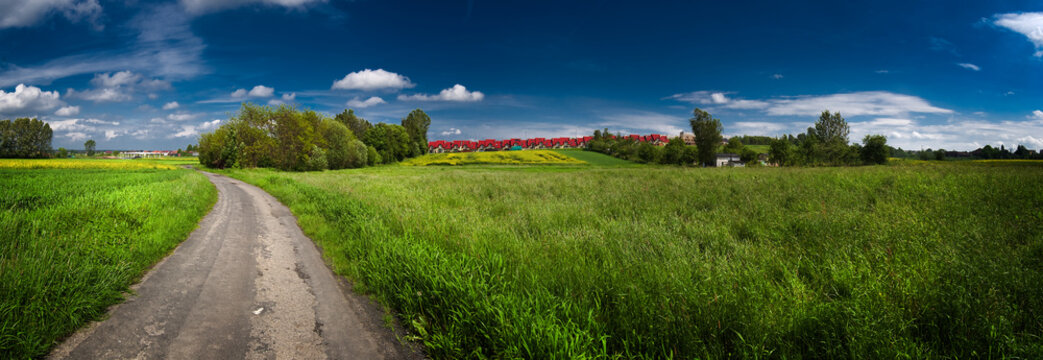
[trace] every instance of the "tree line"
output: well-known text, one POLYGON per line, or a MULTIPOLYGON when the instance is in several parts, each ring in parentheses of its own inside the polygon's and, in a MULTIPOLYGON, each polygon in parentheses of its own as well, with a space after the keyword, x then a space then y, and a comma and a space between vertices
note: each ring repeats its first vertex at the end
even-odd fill
POLYGON ((413 110, 402 120, 401 125, 381 123, 375 125, 356 115, 351 108, 331 118, 310 110, 302 110, 283 105, 275 108, 244 103, 239 112, 215 131, 201 135, 197 149, 201 165, 216 168, 233 167, 237 168, 268 167, 294 171, 354 168, 401 161, 406 158, 427 153, 427 132, 430 125, 430 117, 420 109, 413 110))
POLYGON ((13 120, 0 120, 0 158, 43 158, 50 157, 52 151, 51 144, 53 132, 48 124, 35 118, 18 118, 13 120))
POLYGON ((722 134, 723 128, 721 121, 702 109, 696 108, 689 121, 694 139, 694 145, 688 145, 679 137, 673 137, 665 146, 660 147, 644 142, 640 143, 621 136, 612 137, 608 131, 595 130, 592 142, 588 143, 587 150, 599 152, 623 159, 639 162, 691 166, 714 166, 719 152, 737 154, 742 162, 753 165, 757 164, 758 153, 745 145, 769 145, 769 162, 783 166, 835 166, 886 163, 892 149, 886 143, 884 135, 866 135, 860 144, 849 144, 850 129, 845 119, 837 112, 824 111, 814 125, 804 133, 796 135, 784 135, 777 138, 762 136, 733 136, 724 144, 722 134))
POLYGON ((848 138, 850 129, 846 121, 839 112, 831 113, 825 109, 813 127, 809 127, 805 133, 795 135, 784 135, 775 139, 770 143, 769 162, 785 166, 840 166, 882 164, 886 163, 892 148, 887 145, 885 135, 866 135, 862 140, 861 144, 856 143, 850 144, 848 138))

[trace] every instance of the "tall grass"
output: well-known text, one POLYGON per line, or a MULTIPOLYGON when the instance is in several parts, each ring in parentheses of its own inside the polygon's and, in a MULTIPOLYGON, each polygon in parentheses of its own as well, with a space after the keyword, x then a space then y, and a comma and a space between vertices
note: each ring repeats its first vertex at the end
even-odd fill
MULTIPOLYGON (((59 340, 87 322, 103 315, 107 307, 122 300, 122 293, 152 265, 185 239, 216 200, 216 189, 200 174, 187 170, 64 169, 21 170, 0 169, 0 312, 0 359, 40 357, 59 340)), ((96 165, 92 160, 72 160, 79 165, 96 165)), ((110 164, 113 160, 98 160, 97 163, 110 164)), ((135 166, 138 162, 117 162, 135 166)), ((67 163, 45 160, 50 164, 67 163)))
POLYGON ((892 358, 1043 357, 1043 238, 1043 170, 1039 166, 939 166, 785 169, 585 168, 470 168, 452 169, 400 167, 316 173, 286 173, 263 170, 231 170, 227 173, 265 188, 289 206, 335 268, 398 313, 417 332, 434 358, 759 358, 892 358))

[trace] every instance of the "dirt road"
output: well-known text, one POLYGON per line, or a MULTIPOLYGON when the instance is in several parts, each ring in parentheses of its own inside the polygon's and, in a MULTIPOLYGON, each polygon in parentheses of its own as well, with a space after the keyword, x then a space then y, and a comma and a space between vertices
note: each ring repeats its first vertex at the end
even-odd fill
POLYGON ((147 274, 126 302, 110 310, 109 317, 73 335, 51 353, 51 359, 358 359, 414 358, 419 356, 399 343, 384 325, 380 308, 350 291, 325 265, 315 245, 301 232, 289 210, 261 189, 227 177, 205 173, 219 191, 218 201, 196 231, 169 256, 147 274))

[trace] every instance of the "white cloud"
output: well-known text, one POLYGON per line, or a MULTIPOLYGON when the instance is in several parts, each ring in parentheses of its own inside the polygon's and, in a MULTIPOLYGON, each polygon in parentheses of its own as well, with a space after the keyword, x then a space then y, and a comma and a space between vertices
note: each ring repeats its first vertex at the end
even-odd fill
POLYGON ((346 103, 347 106, 353 108, 366 108, 368 107, 386 103, 383 99, 379 97, 374 96, 363 100, 358 97, 353 98, 346 103))
POLYGON ((1029 117, 1031 119, 1043 120, 1043 110, 1034 110, 1029 117))
POLYGON ((182 125, 180 131, 172 135, 172 136, 176 138, 183 137, 191 137, 198 136, 202 130, 203 131, 213 129, 217 127, 221 121, 220 119, 214 119, 214 120, 202 123, 198 125, 182 125))
POLYGON ((18 84, 12 92, 6 92, 0 88, 0 114, 13 115, 22 115, 33 114, 49 110, 65 104, 60 99, 60 94, 56 91, 44 91, 37 87, 18 84))
POLYGON ((231 93, 231 97, 236 99, 243 98, 247 96, 247 90, 243 89, 238 89, 231 93))
POLYGON ((80 113, 80 106, 66 106, 58 109, 55 113, 55 115, 60 116, 74 116, 80 113))
POLYGON ((729 98, 727 92, 703 91, 697 91, 688 93, 676 94, 667 98, 690 103, 706 105, 715 105, 725 109, 748 110, 762 109, 768 115, 786 116, 784 115, 815 116, 827 109, 848 116, 872 115, 877 116, 892 116, 913 113, 930 113, 949 114, 953 111, 933 106, 925 100, 919 97, 882 91, 870 91, 811 96, 782 97, 763 100, 752 100, 729 98))
POLYGON ((777 74, 777 73, 772 75, 772 78, 777 80, 780 79, 784 78, 785 77, 781 74, 777 74))
POLYGON ((331 89, 356 90, 398 89, 411 88, 416 85, 411 83, 408 77, 381 69, 374 70, 368 69, 364 70, 347 74, 344 78, 333 82, 331 89))
POLYGON ((269 100, 268 105, 280 105, 294 101, 296 97, 296 93, 290 92, 292 93, 284 93, 281 95, 281 99, 273 99, 269 100))
POLYGON ((883 69, 879 70, 876 70, 875 73, 880 74, 888 74, 889 72, 889 70, 883 69))
POLYGON ((194 14, 201 14, 230 9, 253 4, 259 4, 269 6, 280 6, 297 9, 301 9, 308 5, 313 3, 326 2, 326 0, 180 0, 179 2, 187 12, 194 14))
POLYGON ((214 119, 214 120, 202 123, 199 128, 205 130, 217 128, 219 124, 220 124, 222 120, 220 119, 214 119))
MULTIPOLYGON (((132 36, 129 44, 123 44, 119 50, 98 51, 94 50, 54 58, 41 64, 29 66, 20 66, 16 64, 6 64, 0 71, 0 86, 9 86, 21 83, 48 83, 53 80, 75 75, 125 70, 132 70, 166 78, 188 78, 207 72, 202 60, 202 52, 205 46, 202 40, 193 34, 190 25, 191 18, 179 7, 173 4, 150 7, 134 16, 125 27, 138 32, 136 36, 132 36)), ((0 9, 0 17, 8 13, 0 9)))
POLYGON ((1018 13, 998 14, 994 16, 995 19, 994 24, 1008 29, 1026 36, 1031 43, 1035 46, 1037 51, 1034 55, 1037 57, 1043 57, 1043 12, 1026 12, 1024 13, 1018 13))
POLYGON ((117 88, 104 88, 100 89, 95 89, 79 91, 72 89, 67 89, 67 97, 88 100, 96 102, 119 102, 128 101, 132 99, 130 95, 123 92, 117 88))
MULTIPOLYGON (((609 127, 611 131, 624 131, 630 133, 646 134, 649 132, 654 132, 669 136, 674 136, 682 131, 681 125, 687 124, 687 119, 680 117, 652 112, 630 112, 628 113, 616 113, 601 116, 601 121, 593 124, 598 127, 609 127)), ((583 133, 585 136, 593 131, 583 133)))
POLYGON ((460 129, 454 128, 449 128, 448 130, 440 132, 442 136, 459 135, 462 133, 460 129))
POLYGON ((442 90, 439 94, 435 95, 420 94, 410 95, 399 95, 398 100, 439 101, 448 101, 469 102, 480 101, 484 98, 484 94, 478 91, 468 91, 464 86, 457 84, 452 87, 442 90))
MULTIPOLYGON (((93 89, 77 91, 72 89, 67 90, 67 96, 73 98, 77 98, 99 102, 116 102, 129 101, 134 97, 131 94, 137 91, 147 91, 168 90, 172 88, 168 81, 157 79, 147 79, 142 75, 126 70, 112 73, 100 73, 95 75, 89 83, 96 88, 93 89)), ((148 96, 153 97, 155 93, 148 96)))
POLYGON ((911 119, 879 118, 870 121, 850 122, 852 141, 859 141, 867 134, 881 134, 887 136, 889 145, 908 149, 933 148, 972 150, 986 144, 1006 144, 1010 145, 1021 144, 1038 149, 1043 148, 1043 140, 1026 134, 1043 134, 1043 119, 1024 121, 1005 121, 993 122, 975 119, 967 120, 958 120, 934 124, 925 124, 911 119))
POLYGON ((63 135, 74 141, 78 141, 85 140, 88 136, 88 135, 82 132, 70 132, 63 135))
MULTIPOLYGON (((742 122, 735 122, 725 127, 725 133, 732 135, 750 135, 773 136, 784 134, 789 127, 787 124, 782 123, 755 121, 746 121, 742 122)), ((673 136, 673 134, 669 134, 668 135, 673 136)))
POLYGON ((176 101, 165 103, 162 108, 164 110, 171 110, 176 109, 180 107, 180 104, 176 101))
POLYGON ((169 114, 167 117, 168 120, 175 121, 183 121, 190 120, 195 118, 199 115, 198 114, 194 114, 181 112, 182 113, 169 114))
POLYGON ((707 91, 696 91, 694 92, 677 94, 667 97, 676 100, 695 104, 712 105, 720 105, 726 108, 746 110, 755 109, 761 109, 766 107, 770 104, 764 101, 740 99, 732 99, 728 97, 729 92, 707 91))
POLYGON ((257 85, 251 89, 247 94, 251 97, 258 97, 265 98, 273 96, 274 92, 273 88, 262 85, 257 85))
POLYGON ((80 123, 84 119, 68 119, 70 120, 51 121, 47 121, 53 131, 65 132, 70 131, 93 131, 94 127, 80 123))
POLYGON ((96 74, 94 78, 89 82, 96 87, 109 88, 114 88, 124 86, 130 86, 136 84, 141 80, 142 76, 139 74, 134 73, 128 70, 124 70, 116 73, 106 73, 96 74))
POLYGON ((59 13, 69 20, 75 22, 85 19, 94 24, 96 28, 101 27, 95 23, 102 10, 97 0, 55 0, 33 1, 0 1, 0 29, 12 27, 27 27, 35 25, 50 14, 59 13))
POLYGON ((957 63, 957 65, 966 69, 972 70, 975 71, 981 71, 980 67, 974 64, 968 63, 957 63))
POLYGON ((92 118, 90 118, 83 121, 94 124, 108 125, 112 125, 116 126, 120 124, 120 122, 114 121, 108 121, 92 118))
POLYGON ((110 140, 119 136, 119 133, 115 130, 106 130, 104 133, 105 140, 110 140))
POLYGON ((771 104, 765 111, 770 115, 805 115, 810 116, 819 115, 825 109, 847 116, 871 115, 878 116, 891 116, 917 113, 951 114, 952 110, 932 106, 924 99, 914 96, 899 94, 883 91, 867 91, 863 92, 845 93, 817 96, 801 96, 793 98, 777 99, 770 100, 771 104))

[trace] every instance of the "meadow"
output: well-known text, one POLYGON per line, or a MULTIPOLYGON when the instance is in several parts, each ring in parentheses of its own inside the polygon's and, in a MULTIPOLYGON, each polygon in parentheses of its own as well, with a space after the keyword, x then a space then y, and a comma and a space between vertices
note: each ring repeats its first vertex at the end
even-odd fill
POLYGON ((389 308, 409 326, 434 358, 892 358, 1043 357, 1043 190, 1043 164, 966 162, 865 167, 706 169, 651 166, 502 166, 432 167, 395 166, 311 173, 290 173, 260 169, 222 171, 266 189, 291 208, 305 232, 320 245, 332 267, 389 308))
POLYGON ((493 165, 574 165, 585 164, 581 160, 549 150, 525 150, 523 151, 504 151, 482 152, 450 153, 435 153, 405 160, 399 164, 407 166, 421 166, 444 165, 452 166, 461 165, 476 165, 480 164, 493 165))
POLYGON ((41 357, 60 340, 88 322, 103 317, 108 306, 122 301, 124 292, 151 266, 163 257, 188 236, 216 200, 216 190, 203 175, 196 172, 150 161, 128 160, 86 160, 82 159, 30 160, 1 159, 0 164, 0 237, 0 359, 41 357))

